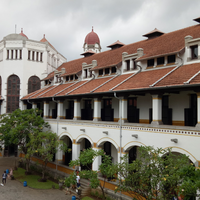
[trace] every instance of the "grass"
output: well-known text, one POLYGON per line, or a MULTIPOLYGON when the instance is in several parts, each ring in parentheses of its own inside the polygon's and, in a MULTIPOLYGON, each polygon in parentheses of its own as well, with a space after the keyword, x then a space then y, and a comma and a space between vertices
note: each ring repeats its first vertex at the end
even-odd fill
POLYGON ((52 187, 53 184, 57 190, 59 188, 58 184, 51 181, 47 180, 47 182, 41 182, 37 181, 42 178, 41 177, 37 175, 25 175, 25 170, 21 168, 18 168, 18 170, 15 170, 13 174, 15 178, 16 179, 23 183, 25 181, 26 181, 28 186, 32 188, 39 189, 51 189, 52 187))
POLYGON ((80 200, 93 200, 93 199, 89 197, 85 197, 80 200))

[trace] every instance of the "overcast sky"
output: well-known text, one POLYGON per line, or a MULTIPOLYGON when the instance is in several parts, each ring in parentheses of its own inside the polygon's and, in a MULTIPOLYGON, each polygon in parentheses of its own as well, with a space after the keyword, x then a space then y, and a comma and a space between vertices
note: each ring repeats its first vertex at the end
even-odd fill
POLYGON ((38 40, 42 39, 44 34, 46 35, 46 39, 64 56, 66 57, 68 61, 82 57, 80 54, 83 53, 83 45, 85 37, 91 30, 93 26, 100 39, 100 43, 103 51, 108 50, 107 46, 119 40, 123 43, 128 44, 145 39, 141 36, 151 31, 155 28, 166 33, 189 26, 191 26, 197 23, 192 20, 195 18, 200 17, 200 0, 97 0, 14 0, 0 0, 0 27, 0 40, 7 35, 15 32, 15 25, 17 25, 16 32, 20 33, 22 28, 29 39, 38 40))

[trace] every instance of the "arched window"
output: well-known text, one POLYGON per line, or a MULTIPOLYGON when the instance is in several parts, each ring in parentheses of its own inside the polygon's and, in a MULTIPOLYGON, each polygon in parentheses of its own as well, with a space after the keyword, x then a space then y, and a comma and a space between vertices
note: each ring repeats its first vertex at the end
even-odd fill
POLYGON ((11 75, 8 79, 7 90, 7 113, 10 113, 19 108, 19 102, 20 86, 20 81, 19 77, 15 75, 11 75))
POLYGON ((40 80, 37 76, 33 76, 29 78, 28 83, 28 94, 35 91, 40 89, 40 80))

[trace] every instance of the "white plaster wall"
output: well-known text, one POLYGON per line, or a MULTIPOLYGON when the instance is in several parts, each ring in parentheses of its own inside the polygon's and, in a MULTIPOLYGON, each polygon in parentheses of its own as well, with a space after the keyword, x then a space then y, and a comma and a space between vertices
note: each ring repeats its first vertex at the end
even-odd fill
POLYGON ((152 108, 152 96, 149 94, 144 95, 146 96, 138 96, 137 101, 137 108, 139 108, 139 115, 140 119, 149 119, 149 109, 152 108))
POLYGON ((173 112, 172 110, 172 120, 177 121, 184 121, 184 108, 189 108, 189 99, 190 97, 188 92, 181 92, 178 94, 170 94, 169 99, 169 108, 172 108, 173 112))
MULTIPOLYGON (((184 153, 189 156, 193 163, 194 161, 200 160, 200 156, 199 152, 200 150, 199 143, 200 135, 190 134, 186 134, 182 131, 175 133, 171 133, 168 131, 173 130, 173 127, 169 128, 164 128, 165 132, 158 131, 163 128, 161 126, 157 128, 153 128, 149 125, 144 127, 139 125, 138 130, 123 128, 122 131, 122 146, 125 152, 129 147, 136 146, 142 146, 140 145, 148 146, 167 148, 172 147, 174 152, 184 153), (175 138, 178 139, 178 143, 175 143, 170 140, 175 138), (138 134, 138 139, 132 137, 132 134, 138 134)), ((120 131, 118 125, 115 124, 112 129, 112 124, 107 123, 108 127, 103 123, 95 127, 95 123, 83 123, 80 121, 76 123, 75 122, 71 122, 67 120, 59 120, 59 130, 58 135, 60 136, 67 133, 63 132, 62 126, 66 126, 68 134, 71 138, 77 140, 80 136, 89 139, 93 143, 97 143, 97 147, 107 141, 111 142, 112 146, 112 155, 115 161, 117 161, 117 152, 120 145, 119 137, 120 131), (84 134, 79 130, 82 128, 86 129, 84 134), (103 131, 108 131, 108 135, 104 135, 103 131)), ((57 125, 56 120, 49 119, 49 122, 53 131, 56 132, 57 125)), ((131 125, 130 125, 130 127, 136 127, 131 125)))

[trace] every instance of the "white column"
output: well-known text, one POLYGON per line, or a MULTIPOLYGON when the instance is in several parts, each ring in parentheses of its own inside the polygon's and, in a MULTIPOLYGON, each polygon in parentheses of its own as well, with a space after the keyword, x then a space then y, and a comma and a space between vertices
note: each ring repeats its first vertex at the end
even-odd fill
POLYGON ((63 159, 62 155, 63 157, 63 151, 59 150, 56 152, 55 161, 57 161, 57 163, 62 163, 63 159))
MULTIPOLYGON (((92 165, 92 170, 94 171, 98 171, 99 169, 100 164, 101 166, 101 156, 97 156, 99 157, 96 157, 92 165)), ((102 148, 94 147, 93 146, 93 150, 98 151, 102 150, 100 149, 102 148)))
POLYGON ((11 53, 12 53, 10 49, 9 50, 9 59, 11 59, 11 53))
POLYGON ((94 99, 94 112, 93 121, 101 121, 101 99, 95 98, 94 99))
POLYGON ((72 149, 72 160, 77 160, 79 158, 80 154, 80 143, 76 143, 76 140, 73 140, 72 149))
POLYGON ((133 70, 134 69, 133 60, 134 59, 130 59, 130 70, 133 70))
POLYGON ((33 109, 37 108, 37 104, 35 103, 33 103, 32 106, 33 109))
POLYGON ((27 104, 25 104, 22 100, 20 103, 20 109, 22 110, 26 110, 27 108, 27 104))
POLYGON ((197 94, 197 122, 196 127, 200 127, 200 92, 198 93, 197 94))
POLYGON ((152 110, 153 116, 151 124, 153 124, 157 125, 162 124, 162 97, 159 95, 152 95, 152 110))
POLYGON ((122 61, 123 67, 123 71, 126 71, 127 69, 127 62, 126 61, 122 61))
POLYGON ((73 120, 80 120, 81 118, 81 111, 80 104, 80 100, 76 99, 75 101, 74 99, 74 116, 73 120))
POLYGON ((48 114, 49 110, 49 102, 46 102, 45 100, 44 105, 44 118, 48 118, 49 116, 49 112, 48 114))
POLYGON ((13 61, 15 58, 15 49, 13 49, 13 61))
MULTIPOLYGON (((127 117, 127 100, 128 99, 124 98, 122 100, 122 123, 127 122, 128 122, 127 117)), ((121 110, 120 107, 120 101, 119 104, 119 112, 121 110)))
POLYGON ((63 119, 64 118, 63 115, 63 103, 64 102, 60 101, 58 103, 58 112, 57 110, 58 114, 57 115, 58 119, 63 119))

